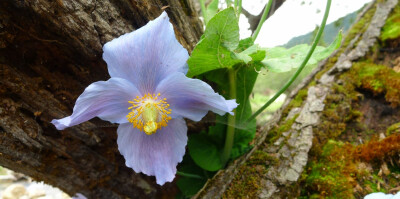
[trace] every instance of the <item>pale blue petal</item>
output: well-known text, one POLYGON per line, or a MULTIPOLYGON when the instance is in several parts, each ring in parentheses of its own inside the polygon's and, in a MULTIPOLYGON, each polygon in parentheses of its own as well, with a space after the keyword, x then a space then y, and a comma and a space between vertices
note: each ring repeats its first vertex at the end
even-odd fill
POLYGON ((76 195, 71 198, 73 199, 88 199, 83 195, 84 194, 78 193, 76 195))
POLYGON ((58 130, 62 130, 68 127, 76 125, 91 119, 97 116, 104 120, 114 123, 123 123, 127 122, 126 115, 131 111, 127 109, 131 106, 128 102, 140 94, 137 88, 127 80, 120 78, 112 78, 107 81, 101 81, 95 82, 88 86, 82 94, 78 98, 73 109, 72 115, 59 120, 55 119, 51 122, 55 125, 58 130))
POLYGON ((377 193, 372 193, 365 196, 364 199, 396 199, 400 198, 400 193, 397 193, 396 195, 381 193, 383 192, 375 192, 377 193))
POLYGON ((153 93, 157 84, 169 74, 177 71, 187 73, 187 66, 186 62, 188 58, 188 53, 176 39, 172 24, 171 24, 165 11, 160 16, 146 25, 135 31, 121 36, 105 44, 103 48, 104 53, 103 58, 107 63, 110 76, 123 78, 131 81, 143 93, 153 93))
POLYGON ((161 93, 162 98, 166 98, 166 100, 170 106, 172 118, 181 117, 189 118, 194 121, 199 121, 206 115, 208 111, 212 111, 220 115, 227 113, 233 114, 232 111, 238 104, 233 100, 226 100, 212 89, 208 84, 200 80, 188 78, 182 73, 177 73, 172 74, 160 82, 156 90, 156 93, 161 93))
POLYGON ((134 127, 131 123, 120 124, 117 131, 118 133, 118 137, 117 142, 120 153, 124 156, 127 166, 133 169, 137 173, 141 172, 147 175, 155 176, 158 184, 162 185, 166 182, 170 182, 175 178, 177 164, 182 161, 183 156, 185 153, 185 148, 187 141, 187 127, 185 121, 181 118, 177 118, 169 121, 167 126, 162 128, 152 135, 148 135, 134 127))

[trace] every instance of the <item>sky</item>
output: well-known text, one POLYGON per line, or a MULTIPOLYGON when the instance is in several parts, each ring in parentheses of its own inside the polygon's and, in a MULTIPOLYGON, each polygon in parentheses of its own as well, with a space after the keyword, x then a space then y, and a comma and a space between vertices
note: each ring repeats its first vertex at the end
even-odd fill
MULTIPOLYGON (((316 26, 320 24, 323 16, 326 5, 326 0, 286 0, 282 6, 264 23, 262 28, 256 41, 261 47, 271 47, 287 43, 291 38, 308 33, 314 30, 316 26)), ((371 2, 371 0, 333 0, 331 6, 330 12, 327 23, 328 24, 340 18, 361 8, 365 4, 371 2)), ((268 0, 243 0, 242 3, 243 8, 255 15, 258 15, 268 0)), ((249 25, 243 15, 241 15, 240 22, 241 38, 249 37, 251 33, 248 29, 249 25)))

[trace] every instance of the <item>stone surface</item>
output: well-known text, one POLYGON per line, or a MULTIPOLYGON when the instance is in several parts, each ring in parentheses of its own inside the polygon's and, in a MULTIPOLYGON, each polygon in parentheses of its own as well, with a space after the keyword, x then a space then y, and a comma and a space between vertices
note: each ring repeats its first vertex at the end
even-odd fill
POLYGON ((2 199, 18 199, 22 197, 23 196, 27 196, 28 193, 25 187, 21 184, 13 184, 11 185, 5 189, 2 195, 2 199))
MULTIPOLYGON (((31 178, 19 173, 0 167, 1 172, 6 174, 0 176, 1 177, 6 177, 10 178, 10 181, 0 181, 0 198, 3 199, 9 198, 18 199, 40 199, 38 198, 47 199, 71 199, 70 196, 59 189, 46 184, 42 182, 34 182, 31 178)), ((78 199, 83 199, 82 197, 78 199)))

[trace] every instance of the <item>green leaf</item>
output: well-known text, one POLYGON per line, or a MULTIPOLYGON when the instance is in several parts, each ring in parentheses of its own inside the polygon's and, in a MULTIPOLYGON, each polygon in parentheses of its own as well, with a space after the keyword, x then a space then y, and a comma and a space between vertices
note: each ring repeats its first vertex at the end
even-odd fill
POLYGON ((218 10, 218 5, 219 1, 218 0, 214 0, 207 6, 206 13, 204 20, 205 24, 207 24, 210 20, 212 18, 217 14, 218 10))
MULTIPOLYGON (((204 176, 204 179, 193 178, 184 176, 179 176, 178 180, 177 181, 177 185, 178 187, 184 195, 186 197, 190 197, 194 195, 203 187, 207 180, 207 176, 204 175, 209 173, 198 166, 195 163, 190 156, 191 155, 185 154, 185 155, 182 162, 179 166, 179 171, 182 172, 190 174, 194 174, 200 176, 204 176)), ((210 176, 214 175, 210 172, 210 176)))
POLYGON ((215 143, 213 143, 211 138, 205 133, 201 133, 199 134, 194 134, 189 137, 188 145, 189 153, 192 158, 197 165, 204 169, 208 171, 216 171, 222 168, 223 166, 222 161, 221 163, 220 151, 215 143))
POLYGON ((242 61, 232 58, 231 55, 232 51, 236 49, 239 43, 239 30, 238 21, 234 9, 230 7, 216 14, 208 23, 204 35, 193 51, 191 56, 188 60, 189 70, 187 76, 191 77, 197 75, 213 70, 221 68, 232 68, 236 64, 242 61))
POLYGON ((251 61, 255 62, 260 61, 262 61, 265 57, 265 50, 261 49, 258 44, 254 44, 253 40, 250 36, 249 38, 243 39, 239 41, 239 44, 237 48, 233 53, 232 57, 240 60, 247 64, 251 61))
MULTIPOLYGON (((236 90, 237 96, 236 101, 239 105, 236 109, 236 124, 240 124, 252 114, 249 97, 254 86, 258 73, 256 72, 263 66, 261 62, 265 57, 265 51, 259 49, 258 45, 255 45, 250 37, 239 41, 235 50, 231 51, 234 47, 224 48, 233 55, 229 59, 234 60, 237 65, 232 65, 237 72, 237 85, 236 90)), ((209 127, 208 133, 197 134, 190 137, 188 145, 190 155, 197 164, 204 169, 210 171, 215 171, 223 167, 220 157, 225 140, 227 119, 227 115, 216 117, 216 125, 209 127)), ((235 158, 247 152, 251 147, 249 144, 254 138, 256 130, 256 122, 252 121, 244 126, 236 126, 234 141, 231 158, 235 158)), ((227 67, 217 67, 205 72, 204 77, 217 84, 217 91, 227 99, 229 99, 229 84, 228 71, 227 67)), ((192 60, 198 61, 198 58, 192 53, 192 60)), ((205 34, 201 43, 208 39, 207 34, 205 34)), ((207 56, 204 51, 203 57, 207 56)), ((207 60, 203 60, 209 64, 207 60)), ((213 22, 211 20, 209 24, 213 22)))
POLYGON ((250 54, 250 56, 252 59, 253 65, 256 64, 261 66, 261 62, 266 56, 266 51, 264 50, 258 50, 256 53, 250 54))
POLYGON ((236 123, 238 126, 235 131, 234 144, 231 155, 230 157, 234 159, 247 152, 250 147, 249 144, 254 138, 256 130, 256 121, 254 120, 242 126, 241 125, 245 120, 251 116, 252 112, 249 97, 253 89, 255 82, 257 78, 258 74, 256 70, 258 71, 262 65, 259 63, 253 63, 253 64, 240 68, 237 73, 237 90, 236 88, 237 96, 236 100, 240 104, 236 109, 236 123))
MULTIPOLYGON (((275 72, 285 72, 289 71, 294 68, 298 68, 306 56, 310 47, 309 45, 305 44, 300 44, 288 49, 281 47, 277 47, 266 49, 266 56, 262 63, 269 70, 275 72)), ((313 54, 306 65, 312 65, 317 63, 321 60, 326 58, 334 51, 339 48, 341 43, 342 38, 342 34, 340 31, 336 38, 327 48, 319 46, 316 47, 313 54)))
MULTIPOLYGON (((252 121, 244 126, 240 126, 241 122, 242 122, 251 116, 252 112, 249 97, 251 93, 258 75, 257 71, 262 67, 261 63, 252 61, 247 65, 240 66, 237 72, 237 96, 236 101, 239 105, 236 109, 236 123, 237 125, 235 131, 234 142, 231 155, 231 158, 234 159, 247 152, 251 147, 249 144, 254 138, 256 130, 256 121, 252 121)), ((228 75, 226 69, 220 69, 205 74, 205 77, 209 80, 217 83, 217 88, 218 92, 228 99, 229 93, 228 75)), ((209 128, 208 134, 213 141, 215 143, 219 146, 223 146, 225 140, 227 119, 227 115, 223 116, 217 116, 216 125, 209 128)), ((261 61, 264 57, 265 53, 260 58, 261 61)))
POLYGON ((248 64, 251 60, 252 62, 252 57, 249 55, 254 54, 258 51, 259 48, 257 44, 251 46, 245 50, 239 53, 233 53, 233 58, 241 60, 245 63, 248 64))
MULTIPOLYGON (((217 146, 221 146, 219 148, 221 149, 225 142, 226 131, 227 115, 223 116, 216 115, 216 124, 213 126, 209 126, 208 136, 209 134, 209 136, 217 146)), ((221 150, 220 152, 222 153, 221 150)))
POLYGON ((248 38, 243 39, 239 41, 239 45, 237 49, 236 50, 237 52, 241 52, 253 45, 254 45, 254 42, 252 37, 248 37, 248 38))
MULTIPOLYGON (((250 117, 252 113, 250 102, 247 99, 247 102, 240 107, 238 107, 238 110, 243 111, 240 116, 242 117, 242 119, 236 118, 237 127, 235 130, 234 142, 231 154, 231 159, 235 159, 245 153, 250 149, 252 148, 249 144, 254 138, 255 137, 256 127, 256 121, 254 120, 248 123, 244 126, 240 126, 241 122, 243 122, 243 119, 246 119, 250 117)), ((239 116, 239 114, 236 115, 239 116)))
POLYGON ((193 196, 203 187, 207 180, 205 178, 204 180, 192 178, 186 177, 182 177, 178 179, 177 182, 178 187, 186 197, 191 197, 193 196))

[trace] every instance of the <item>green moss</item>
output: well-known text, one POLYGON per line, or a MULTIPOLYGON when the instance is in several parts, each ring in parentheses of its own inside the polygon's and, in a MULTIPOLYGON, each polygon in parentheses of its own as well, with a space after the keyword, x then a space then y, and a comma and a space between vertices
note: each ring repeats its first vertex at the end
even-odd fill
POLYGON ((395 39, 399 37, 400 35, 400 5, 397 5, 394 9, 394 10, 388 18, 383 28, 382 29, 381 37, 380 37, 382 41, 385 41, 389 39, 395 39))
MULTIPOLYGON (((338 77, 342 83, 333 85, 325 101, 325 108, 320 119, 321 124, 313 129, 315 136, 310 154, 309 161, 302 178, 303 189, 301 191, 301 198, 360 198, 371 192, 381 191, 386 192, 392 188, 400 185, 396 171, 400 173, 399 165, 391 163, 399 160, 398 155, 400 148, 400 135, 393 132, 400 132, 400 123, 396 123, 387 128, 386 133, 388 137, 382 140, 373 139, 376 133, 362 122, 363 115, 359 103, 364 97, 363 93, 367 92, 377 96, 382 96, 394 107, 400 106, 400 74, 389 67, 373 63, 379 56, 379 46, 375 44, 368 56, 368 60, 361 60, 354 62, 352 68, 338 77), (377 175, 384 161, 389 165, 390 174, 377 175), (360 146, 359 139, 360 135, 365 140, 370 140, 360 146), (332 140, 345 140, 346 143, 338 141, 332 140)), ((375 11, 375 7, 367 13, 349 32, 342 47, 338 52, 339 56, 358 32, 364 32, 375 11)), ((333 57, 329 60, 325 69, 317 75, 318 79, 336 63, 338 57, 333 57)), ((400 20, 400 4, 391 16, 396 16, 400 20)))
POLYGON ((316 74, 315 79, 320 79, 322 76, 324 74, 330 70, 334 65, 336 62, 339 55, 339 53, 343 52, 345 50, 342 48, 345 48, 343 44, 339 49, 337 53, 334 57, 329 58, 323 69, 316 74))
POLYGON ((314 149, 321 152, 319 148, 325 145, 326 142, 330 139, 335 139, 347 130, 347 123, 357 121, 361 118, 362 114, 354 106, 353 108, 353 103, 358 100, 357 94, 359 93, 355 91, 354 86, 350 85, 346 82, 343 85, 335 84, 332 86, 332 90, 326 98, 324 102, 326 105, 321 117, 322 124, 315 128, 314 127, 314 132, 319 139, 318 142, 315 142, 316 147, 314 149))
POLYGON ((382 192, 387 193, 387 190, 383 187, 378 187, 378 184, 383 184, 384 182, 381 177, 378 176, 377 173, 374 173, 371 177, 372 179, 365 181, 364 184, 369 188, 371 192, 382 192))
MULTIPOLYGON (((360 97, 353 82, 346 80, 352 76, 342 75, 340 78, 344 84, 333 84, 330 91, 325 100, 325 108, 320 119, 321 123, 319 126, 314 128, 315 137, 319 138, 313 140, 313 147, 311 151, 312 157, 306 168, 307 176, 302 182, 305 183, 304 189, 301 196, 319 198, 356 198, 353 194, 354 182, 354 175, 357 174, 351 153, 351 145, 345 144, 334 140, 344 133, 353 131, 353 123, 359 122, 362 117, 362 113, 357 109, 358 107, 355 102, 359 101, 360 97)), ((356 130, 353 134, 357 135, 356 130)))
POLYGON ((293 109, 293 108, 300 107, 303 103, 303 101, 307 98, 308 92, 308 88, 315 85, 315 81, 312 81, 306 88, 299 90, 297 94, 293 100, 291 100, 287 107, 284 109, 282 113, 284 119, 287 115, 288 115, 289 111, 293 109))
POLYGON ((376 6, 376 3, 371 9, 367 11, 363 17, 356 23, 355 23, 349 31, 347 36, 346 37, 345 44, 348 44, 356 35, 360 33, 364 33, 367 29, 375 13, 377 4, 376 6))
POLYGON ((298 114, 297 113, 294 117, 288 120, 287 120, 281 124, 277 127, 273 128, 268 134, 266 140, 267 143, 271 144, 275 142, 280 136, 281 138, 282 133, 287 131, 290 130, 297 117, 300 115, 298 114))
POLYGON ((379 65, 367 60, 368 61, 361 61, 354 63, 349 75, 353 77, 353 81, 356 86, 369 91, 376 95, 385 95, 386 101, 390 103, 393 107, 397 107, 400 103, 400 73, 397 73, 392 69, 384 65, 379 65))
POLYGON ((398 123, 393 124, 387 128, 386 132, 386 136, 388 136, 396 132, 400 132, 400 122, 398 123))
POLYGON ((296 96, 290 103, 288 106, 289 111, 290 110, 296 107, 300 107, 301 106, 303 102, 306 98, 308 94, 308 89, 303 89, 299 91, 296 96))
POLYGON ((372 192, 386 192, 391 188, 399 186, 398 176, 400 172, 398 165, 392 163, 393 159, 398 159, 398 152, 400 148, 400 135, 392 135, 382 140, 378 140, 374 139, 364 144, 356 146, 339 141, 329 140, 323 147, 320 154, 310 160, 307 166, 307 176, 303 179, 304 188, 302 191, 302 196, 305 197, 317 196, 323 198, 358 198, 372 192), (381 169, 382 163, 388 165, 387 173, 381 169), (374 164, 378 167, 373 167, 374 164), (360 188, 356 189, 357 185, 360 188))
POLYGON ((355 166, 353 164, 349 154, 345 152, 348 150, 344 145, 344 143, 331 140, 330 139, 324 147, 323 146, 322 152, 318 159, 319 160, 314 160, 309 163, 309 168, 310 172, 308 176, 305 181, 307 190, 313 192, 312 196, 317 198, 321 197, 326 198, 354 198, 353 193, 353 185, 354 179, 352 178, 352 174, 355 170, 355 166))
MULTIPOLYGON (((326 98, 325 102, 326 106, 321 119, 322 123, 317 127, 313 129, 319 140, 314 140, 312 151, 313 157, 307 168, 308 173, 307 178, 303 181, 305 184, 305 188, 302 192, 303 195, 327 198, 353 198, 358 197, 353 191, 356 181, 363 181, 364 178, 356 176, 362 176, 356 168, 357 159, 360 158, 368 161, 376 159, 376 152, 387 148, 386 153, 395 149, 384 143, 395 143, 395 138, 391 138, 384 142, 375 143, 371 143, 358 148, 349 144, 344 144, 332 139, 337 139, 342 133, 346 132, 346 136, 352 133, 356 135, 362 131, 364 138, 370 130, 361 125, 362 113, 358 110, 359 106, 357 102, 362 99, 361 94, 357 92, 358 88, 368 89, 374 92, 386 92, 389 88, 393 90, 397 80, 393 78, 399 78, 389 67, 372 64, 365 62, 354 63, 353 68, 348 72, 343 74, 338 78, 342 80, 343 84, 334 84, 330 93, 326 98), (389 78, 392 83, 387 83, 389 78)), ((372 180, 370 185, 366 184, 372 191, 376 188, 377 180, 372 180)), ((377 155, 381 158, 385 155, 377 155)))
POLYGON ((278 163, 277 159, 260 150, 256 150, 252 155, 248 161, 240 168, 238 174, 237 174, 227 190, 224 194, 222 198, 230 199, 231 198, 256 198, 258 193, 262 187, 260 183, 261 180, 266 173, 269 165, 278 163))

